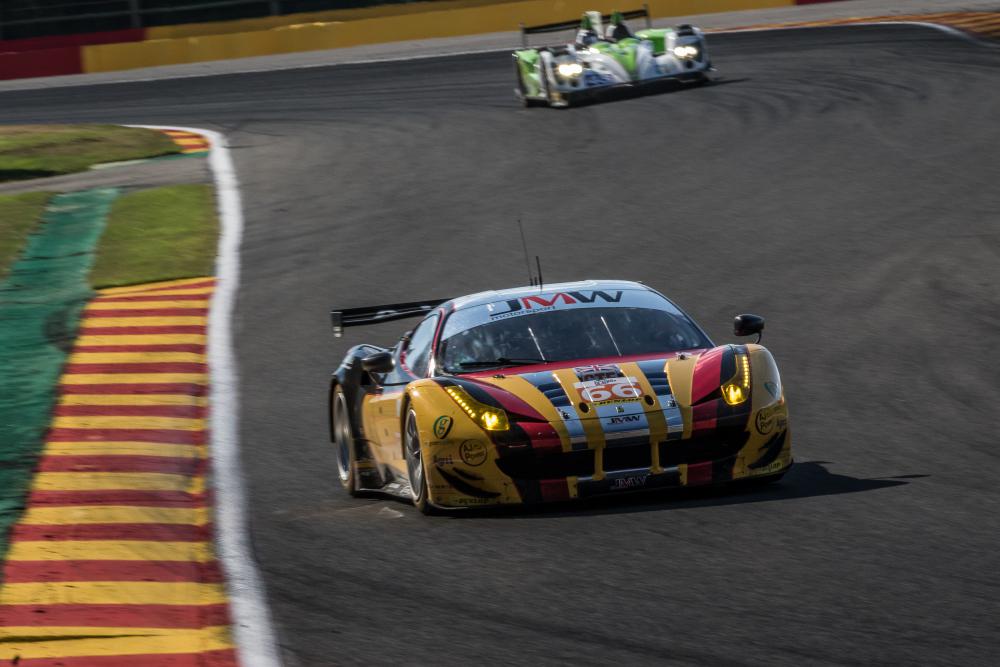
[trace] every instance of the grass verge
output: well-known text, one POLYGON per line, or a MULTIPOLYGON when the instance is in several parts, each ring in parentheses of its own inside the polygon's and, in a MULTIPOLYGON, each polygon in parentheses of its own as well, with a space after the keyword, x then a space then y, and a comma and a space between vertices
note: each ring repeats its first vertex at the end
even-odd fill
POLYGON ((0 281, 5 278, 11 265, 16 259, 25 245, 28 234, 40 220, 45 206, 52 194, 44 192, 31 192, 11 195, 0 195, 0 281))
POLYGON ((95 164, 145 158, 178 153, 181 149, 168 136, 159 131, 110 125, 23 125, 19 126, 0 126, 0 182, 50 176, 82 171, 95 164))
POLYGON ((100 288, 212 275, 216 252, 217 224, 213 190, 210 185, 170 185, 122 195, 114 204, 104 233, 99 244, 96 262, 89 278, 93 287, 100 288))

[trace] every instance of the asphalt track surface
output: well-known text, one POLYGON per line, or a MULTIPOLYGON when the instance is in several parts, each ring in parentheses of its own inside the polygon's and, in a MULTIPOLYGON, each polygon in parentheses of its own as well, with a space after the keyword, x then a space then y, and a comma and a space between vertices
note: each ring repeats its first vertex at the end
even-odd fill
POLYGON ((1000 327, 1000 156, 1000 54, 995 50, 924 28, 887 26, 714 36, 711 42, 723 82, 569 110, 521 109, 511 96, 511 65, 506 54, 1 94, 0 121, 103 121, 212 127, 229 133, 244 193, 247 222, 237 320, 244 456, 255 540, 287 664, 728 664, 993 664, 1000 637, 998 334, 1000 327), (340 491, 326 431, 326 379, 350 343, 392 342, 399 329, 387 325, 334 340, 328 332, 328 308, 447 296, 526 282, 516 222, 520 214, 549 281, 605 276, 642 280, 671 295, 723 343, 735 312, 761 312, 790 397, 797 465, 779 486, 751 493, 712 492, 622 498, 539 511, 426 518, 392 499, 350 499, 340 491))

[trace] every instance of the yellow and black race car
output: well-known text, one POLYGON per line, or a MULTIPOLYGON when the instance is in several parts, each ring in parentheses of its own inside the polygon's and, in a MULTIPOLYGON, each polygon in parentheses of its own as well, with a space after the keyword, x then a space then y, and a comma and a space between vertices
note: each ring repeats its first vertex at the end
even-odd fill
MULTIPOLYGON (((715 346, 697 324, 666 297, 643 284, 621 281, 586 281, 487 292, 451 299, 332 311, 335 335, 346 327, 420 316, 424 319, 391 349, 362 344, 352 348, 331 378, 330 423, 341 482, 350 494, 378 490, 411 499, 425 514, 439 509, 557 501, 638 490, 726 483, 737 480, 775 481, 792 465, 788 412, 778 370, 769 351, 757 344, 715 346)), ((756 315, 739 315, 733 333, 760 336, 765 322, 756 315)))

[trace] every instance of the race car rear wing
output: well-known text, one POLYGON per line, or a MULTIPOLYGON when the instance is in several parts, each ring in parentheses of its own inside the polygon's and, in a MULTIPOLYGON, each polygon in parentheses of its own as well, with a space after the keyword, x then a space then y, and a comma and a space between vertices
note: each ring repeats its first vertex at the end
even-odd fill
POLYGON ((425 314, 450 299, 433 300, 344 309, 331 311, 331 319, 334 337, 342 337, 344 327, 360 326, 420 316, 425 314))
MULTIPOLYGON (((527 36, 531 34, 539 34, 556 32, 576 28, 580 25, 580 19, 575 20, 534 26, 526 26, 521 22, 520 27, 522 38, 522 46, 528 47, 527 36)), ((621 12, 623 19, 628 20, 639 18, 646 18, 646 28, 652 28, 651 17, 649 11, 648 4, 644 4, 642 9, 621 12)), ((602 22, 610 22, 612 14, 604 14, 602 17, 602 22)))

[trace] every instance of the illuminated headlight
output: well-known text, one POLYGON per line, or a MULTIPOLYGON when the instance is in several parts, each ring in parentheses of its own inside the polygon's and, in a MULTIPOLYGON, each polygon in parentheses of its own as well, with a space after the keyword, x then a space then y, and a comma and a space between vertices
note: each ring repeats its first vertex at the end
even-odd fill
POLYGON ((736 354, 737 371, 736 375, 728 382, 722 385, 721 390, 722 396, 726 403, 733 406, 743 403, 750 398, 751 389, 750 368, 747 354, 736 354))
POLYGON ((509 422, 507 414, 504 410, 483 404, 473 398, 461 387, 452 385, 444 388, 449 395, 471 419, 484 429, 490 431, 504 431, 509 429, 509 422))
POLYGON ((680 45, 674 47, 673 52, 676 57, 682 59, 693 59, 697 57, 699 51, 697 46, 691 45, 680 45))
POLYGON ((560 63, 557 67, 557 71, 559 75, 565 78, 572 78, 580 76, 582 74, 583 68, 581 64, 577 63, 560 63))

